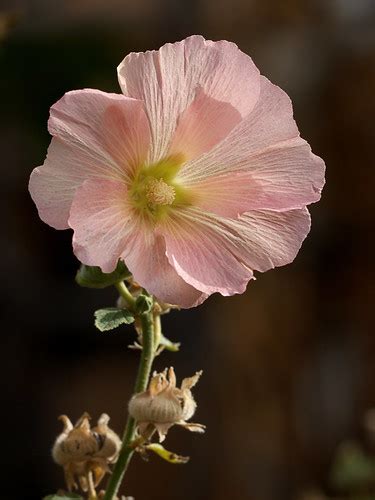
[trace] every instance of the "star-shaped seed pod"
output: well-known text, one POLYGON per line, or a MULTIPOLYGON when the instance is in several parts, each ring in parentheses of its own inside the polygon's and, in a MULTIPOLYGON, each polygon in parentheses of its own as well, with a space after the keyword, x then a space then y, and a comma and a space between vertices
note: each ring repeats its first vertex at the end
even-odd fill
POLYGON ((73 489, 78 489, 77 481, 83 491, 88 491, 89 487, 89 476, 93 476, 93 485, 96 487, 102 480, 106 472, 110 472, 109 465, 116 461, 121 445, 121 441, 115 432, 108 427, 109 417, 107 414, 102 414, 98 420, 97 425, 92 429, 90 425, 90 416, 85 412, 78 420, 74 426, 66 415, 59 416, 64 425, 63 432, 57 437, 52 450, 52 455, 55 462, 64 468, 66 484, 69 491, 73 489))
POLYGON ((179 425, 193 432, 204 432, 205 426, 201 424, 187 422, 194 414, 197 406, 192 394, 191 389, 198 381, 203 371, 198 372, 193 376, 183 380, 180 388, 176 387, 176 378, 173 366, 160 373, 154 372, 147 390, 132 397, 129 403, 129 413, 136 421, 139 434, 145 439, 149 439, 155 430, 158 432, 160 443, 164 440, 169 429, 174 425, 179 425))

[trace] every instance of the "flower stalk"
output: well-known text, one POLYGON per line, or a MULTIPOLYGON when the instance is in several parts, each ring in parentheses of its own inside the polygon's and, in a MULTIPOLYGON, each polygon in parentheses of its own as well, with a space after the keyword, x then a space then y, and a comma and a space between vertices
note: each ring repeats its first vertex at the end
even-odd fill
MULTIPOLYGON (((138 371, 134 389, 134 395, 146 390, 148 383, 155 354, 154 337, 154 316, 152 311, 140 314, 140 320, 142 332, 142 349, 138 371)), ((134 418, 129 415, 126 425, 123 437, 123 441, 119 456, 114 468, 107 487, 103 500, 113 500, 117 494, 126 471, 135 450, 131 443, 135 440, 136 430, 136 423, 134 418)), ((119 290, 125 290, 121 287, 117 286, 120 293, 125 298, 123 294, 119 290)))
POLYGON ((134 310, 135 306, 135 300, 131 293, 128 289, 124 282, 125 281, 121 281, 115 284, 115 285, 120 295, 124 301, 127 307, 132 311, 134 310))

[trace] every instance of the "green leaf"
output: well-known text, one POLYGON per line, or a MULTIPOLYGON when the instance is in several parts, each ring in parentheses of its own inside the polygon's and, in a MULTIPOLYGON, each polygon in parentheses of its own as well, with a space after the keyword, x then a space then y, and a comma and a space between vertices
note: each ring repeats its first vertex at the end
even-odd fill
POLYGON ((146 313, 150 312, 153 306, 153 301, 152 297, 142 294, 137 297, 135 305, 136 310, 138 314, 146 313))
POLYGON ((161 444, 157 443, 151 443, 147 445, 145 445, 145 449, 152 451, 155 453, 164 460, 165 460, 170 463, 175 464, 184 464, 188 462, 189 461, 189 457, 180 456, 176 454, 165 449, 161 444))
POLYGON ((83 497, 77 494, 71 493, 63 493, 59 494, 55 494, 49 495, 43 498, 43 500, 70 500, 74 499, 79 500, 83 500, 83 497))
POLYGON ((125 265, 123 261, 120 260, 117 265, 116 269, 111 273, 103 273, 99 267, 93 266, 87 266, 82 264, 76 275, 75 279, 78 285, 83 287, 94 288, 104 288, 115 284, 131 276, 131 274, 125 265))
POLYGON ((101 331, 108 331, 118 327, 122 324, 130 324, 134 322, 134 316, 129 310, 112 307, 108 308, 100 309, 95 312, 95 326, 101 331))

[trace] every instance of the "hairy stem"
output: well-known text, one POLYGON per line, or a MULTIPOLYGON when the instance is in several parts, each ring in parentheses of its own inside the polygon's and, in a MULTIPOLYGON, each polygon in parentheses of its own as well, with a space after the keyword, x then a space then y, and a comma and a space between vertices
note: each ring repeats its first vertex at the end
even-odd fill
MULTIPOLYGON (((147 387, 155 352, 154 345, 154 323, 153 312, 145 313, 140 316, 142 329, 142 348, 141 357, 134 389, 134 394, 145 391, 147 387)), ((113 500, 118 491, 125 473, 135 450, 130 446, 135 437, 136 422, 129 414, 123 437, 122 446, 116 463, 108 484, 103 500, 113 500)))

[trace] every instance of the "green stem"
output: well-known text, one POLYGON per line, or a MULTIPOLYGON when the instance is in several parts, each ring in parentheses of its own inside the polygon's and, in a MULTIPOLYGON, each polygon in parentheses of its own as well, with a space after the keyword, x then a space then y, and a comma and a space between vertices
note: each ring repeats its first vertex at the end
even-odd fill
POLYGON ((121 281, 115 284, 115 285, 120 295, 124 300, 129 309, 133 310, 135 306, 135 300, 123 281, 121 281))
POLYGON ((161 324, 161 319, 160 314, 155 314, 154 317, 154 351, 156 355, 156 353, 159 347, 162 333, 161 324))
MULTIPOLYGON (((145 391, 147 387, 154 357, 154 322, 152 312, 145 313, 140 316, 142 329, 142 351, 134 390, 134 394, 145 391)), ((135 438, 136 422, 129 414, 123 437, 122 446, 119 455, 108 484, 103 500, 113 500, 118 491, 125 473, 132 457, 134 450, 131 445, 135 438)))

